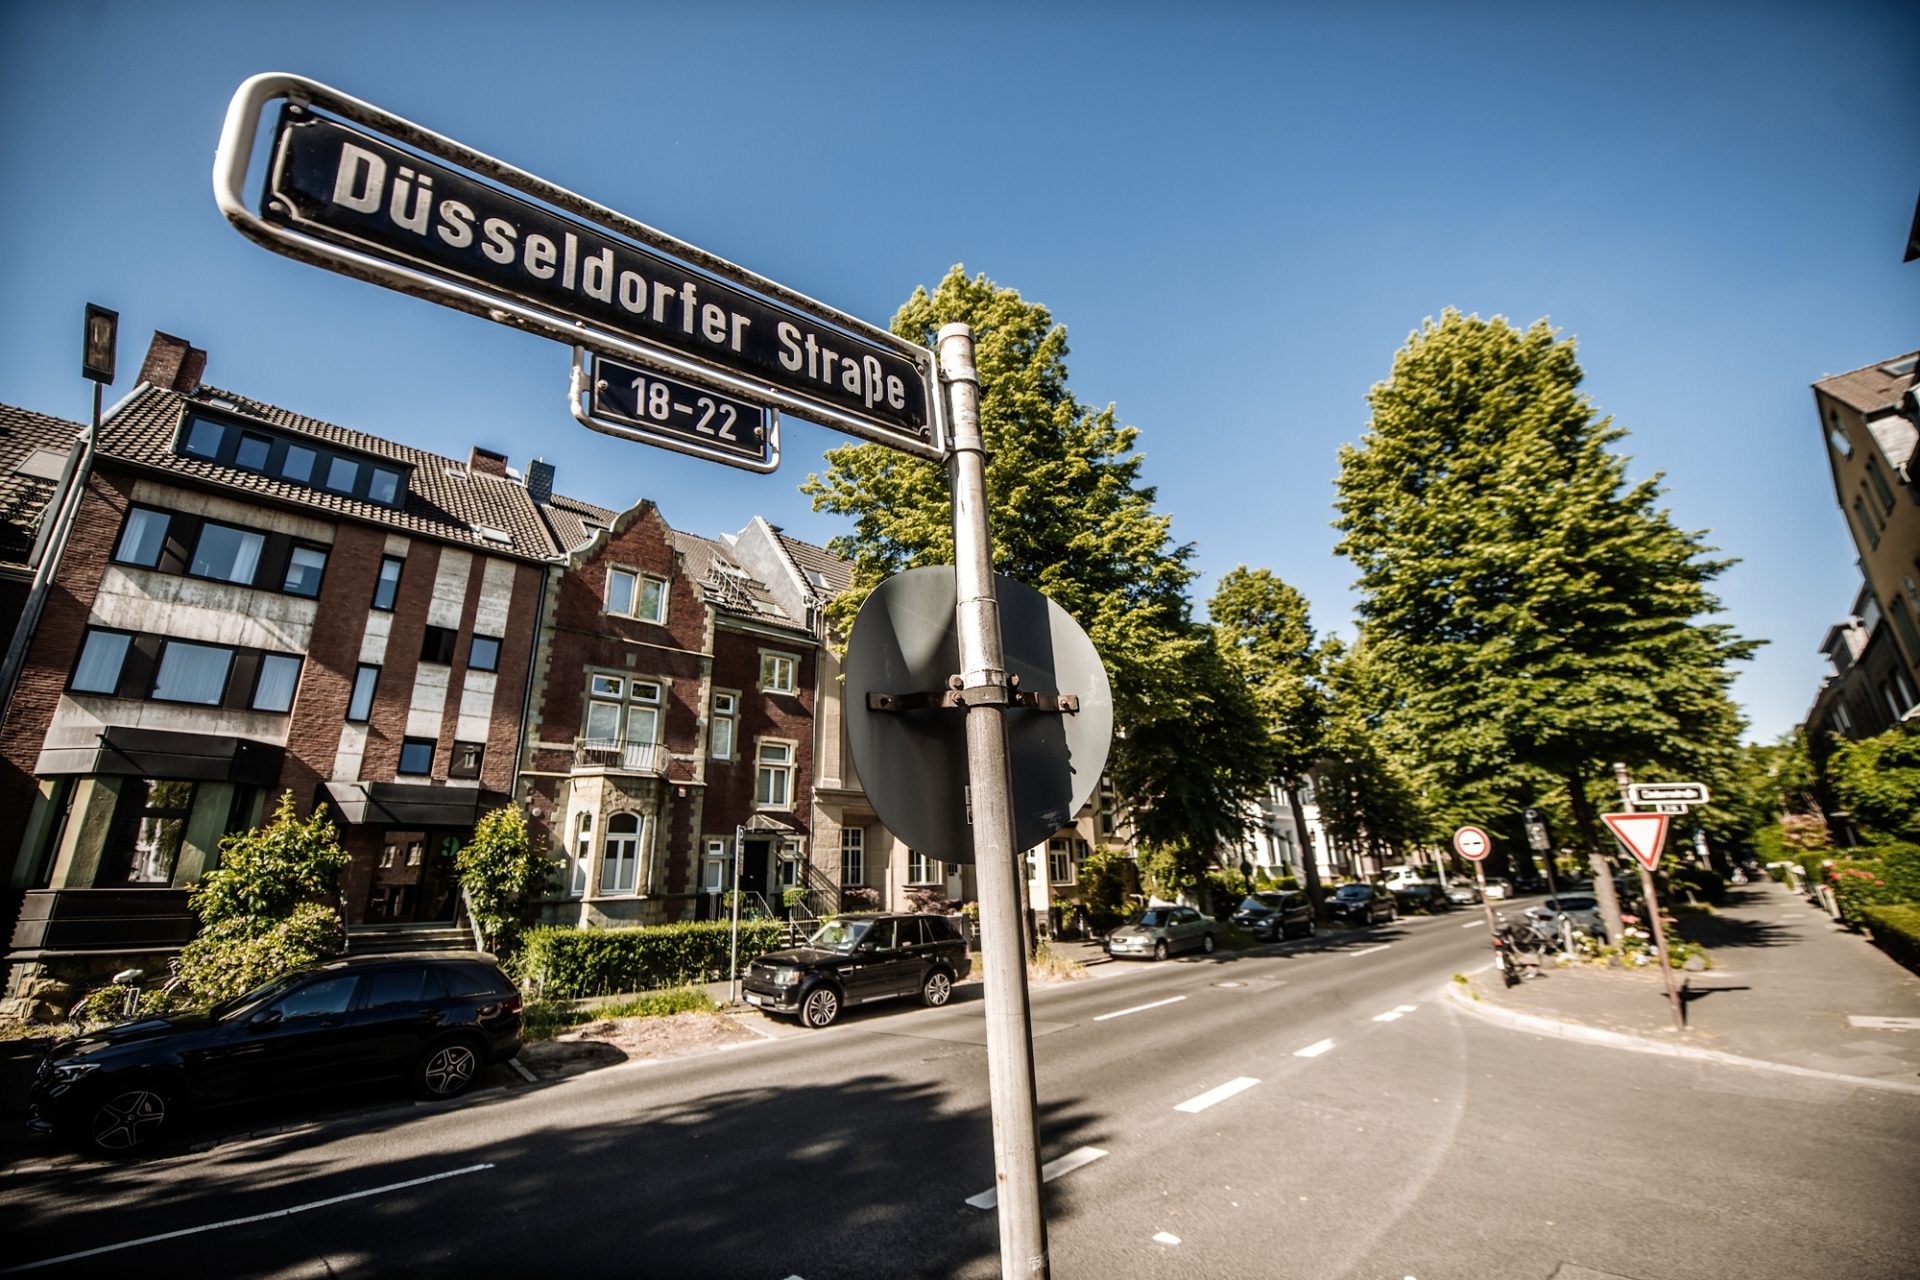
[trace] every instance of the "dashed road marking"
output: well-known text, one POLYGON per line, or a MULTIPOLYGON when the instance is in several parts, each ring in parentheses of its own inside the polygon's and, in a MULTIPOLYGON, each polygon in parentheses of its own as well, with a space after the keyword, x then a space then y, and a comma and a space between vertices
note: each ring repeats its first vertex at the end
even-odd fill
POLYGON ((1160 1007, 1185 1000, 1186 996, 1175 996, 1169 998, 1112 1012, 1094 1017, 1091 1021, 1098 1022, 1160 1007))
POLYGON ((1400 1005, 1394 1009, 1374 1016, 1372 1020, 1376 1022, 1389 1022, 1397 1020, 1407 1014, 1415 1011, 1416 1006, 1408 1005, 1400 1005))
POLYGON ((1350 956, 1355 957, 1363 956, 1373 954, 1388 949, 1391 944, 1380 944, 1380 945, 1351 952, 1345 953, 1350 956))
POLYGON ((1293 1056, 1308 1058, 1319 1057, 1333 1048, 1334 1042, 1330 1037, 1314 1043, 1296 1051, 1293 1056))
POLYGON ((1155 1234, 1152 1238, 1154 1242, 1169 1245, 1177 1245, 1181 1243, 1181 1238, 1168 1232, 1163 1231, 1155 1234))
POLYGON ((1255 1086, 1260 1082, 1257 1078, 1239 1077, 1177 1105, 1173 1110, 1189 1113, 1197 1113, 1255 1086))
POLYGON ((1484 927, 1484 921, 1478 920, 1463 923, 1460 927, 1463 929, 1470 929, 1484 927))
POLYGON ((1848 1020, 1850 1025, 1859 1028, 1889 1030, 1920 1030, 1920 1018, 1855 1015, 1849 1015, 1848 1020))
MULTIPOLYGON (((1091 1147, 1081 1147, 1041 1166, 1041 1182, 1050 1182, 1066 1174, 1102 1158, 1108 1154, 1105 1150, 1091 1147)), ((967 1198, 965 1204, 980 1210, 993 1210, 997 1205, 997 1189, 991 1189, 967 1198)))

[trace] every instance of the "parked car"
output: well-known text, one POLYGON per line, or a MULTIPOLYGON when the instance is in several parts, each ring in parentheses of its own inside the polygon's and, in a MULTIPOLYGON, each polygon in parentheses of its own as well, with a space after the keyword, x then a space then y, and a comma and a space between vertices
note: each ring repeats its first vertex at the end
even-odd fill
POLYGON ((178 1127, 186 1110, 379 1078, 405 1076, 421 1096, 440 1100, 461 1094, 485 1066, 513 1058, 521 1046, 522 998, 489 957, 476 953, 353 956, 292 971, 207 1011, 139 1019, 57 1042, 48 1049, 28 1094, 29 1129, 77 1140, 103 1153, 125 1153, 149 1146, 178 1127))
POLYGON ((1398 916, 1391 896, 1369 884, 1355 882, 1339 886, 1327 900, 1329 912, 1335 919, 1365 925, 1380 921, 1392 921, 1398 916))
POLYGON ((1556 897, 1549 897, 1539 904, 1525 909, 1524 915, 1551 923, 1557 916, 1566 915, 1576 928, 1596 937, 1604 937, 1605 932, 1596 897, 1588 895, 1563 894, 1556 897))
POLYGON ((844 1008, 916 993, 926 1007, 944 1006, 951 1000, 954 984, 969 975, 972 962, 964 938, 951 917, 929 914, 849 913, 824 922, 801 947, 778 950, 750 961, 743 982, 746 1001, 768 1014, 797 1017, 806 1027, 823 1028, 833 1023, 844 1008))
POLYGON ((1476 885, 1470 881, 1461 880, 1451 883, 1446 891, 1449 902, 1457 906, 1470 906, 1481 902, 1481 895, 1476 885))
POLYGON ((1484 898, 1489 901, 1505 900, 1511 898, 1513 894, 1512 886, 1507 880, 1495 878, 1489 878, 1485 883, 1484 898))
POLYGON ((1419 882, 1392 887, 1391 891, 1393 902, 1397 910, 1413 912, 1438 913, 1450 910, 1453 904, 1437 883, 1429 882, 1419 882))
POLYGON ((1216 925, 1193 908, 1184 906, 1149 907, 1109 935, 1106 944, 1107 953, 1115 958, 1150 956, 1158 961, 1178 951, 1196 950, 1209 955, 1217 946, 1216 925))
POLYGON ((1250 931, 1264 941, 1278 941, 1295 934, 1310 936, 1317 930, 1310 902, 1304 893, 1293 891, 1262 891, 1246 896, 1231 917, 1232 922, 1250 931))

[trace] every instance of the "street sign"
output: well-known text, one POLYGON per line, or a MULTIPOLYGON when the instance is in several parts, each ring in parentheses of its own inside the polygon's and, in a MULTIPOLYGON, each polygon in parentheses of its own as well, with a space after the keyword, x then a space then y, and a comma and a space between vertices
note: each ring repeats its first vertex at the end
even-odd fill
POLYGON ((1707 804, 1710 800, 1708 789, 1704 784, 1689 782, 1677 783, 1631 783, 1626 787, 1628 803, 1637 806, 1643 805, 1650 806, 1666 804, 1691 805, 1707 804))
POLYGON ((1457 829, 1452 838, 1452 846, 1459 855, 1472 861, 1477 862, 1487 857, 1491 850, 1491 841, 1486 832, 1477 826, 1465 825, 1457 829))
POLYGON ((634 359, 658 370, 794 413, 871 441, 938 461, 947 455, 932 352, 591 201, 316 81, 271 72, 244 82, 230 104, 213 170, 216 201, 237 230, 276 252, 568 343, 634 359), (285 102, 275 122, 258 214, 246 202, 246 173, 267 105, 285 102))
MULTIPOLYGON (((847 739, 864 792, 881 822, 910 848, 943 862, 972 864, 977 860, 968 797, 967 716, 949 682, 960 670, 954 569, 948 565, 907 570, 882 583, 860 608, 845 654, 844 707, 847 739)), ((1085 632, 1057 603, 1015 580, 996 574, 1007 673, 1018 678, 1016 703, 1006 712, 1016 852, 1033 848, 1073 820, 1103 771, 1112 737, 1112 694, 1103 665, 1085 632), (1026 701, 1074 699, 1072 711, 1026 701)))
POLYGON ((764 473, 776 470, 779 461, 777 413, 755 404, 683 382, 647 368, 574 348, 573 412, 576 419, 593 430, 764 473))
POLYGON ((1667 814, 1619 813, 1609 813, 1600 815, 1616 837, 1649 872, 1657 866, 1670 821, 1667 814))
POLYGON ((1525 823, 1525 827, 1529 848, 1534 851, 1539 852, 1547 851, 1551 846, 1550 836, 1545 825, 1537 821, 1525 823))

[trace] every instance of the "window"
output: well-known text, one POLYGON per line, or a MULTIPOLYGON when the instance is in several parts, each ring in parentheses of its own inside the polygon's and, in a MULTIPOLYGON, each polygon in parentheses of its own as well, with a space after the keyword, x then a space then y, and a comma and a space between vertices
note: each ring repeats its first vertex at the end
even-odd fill
POLYGON ((1920 633, 1902 598, 1895 596, 1888 611, 1888 615, 1905 649, 1908 662, 1920 661, 1920 633))
POLYGON ((382 868, 391 868, 395 865, 398 846, 390 842, 384 844, 378 865, 382 868))
POLYGON ((840 881, 843 886, 861 886, 866 884, 864 827, 845 827, 841 833, 841 864, 840 881))
POLYGON ((639 595, 635 615, 642 620, 664 624, 666 607, 666 582, 652 577, 642 577, 639 586, 639 595))
POLYGON ((782 890, 801 887, 803 878, 803 864, 801 852, 797 844, 790 841, 783 844, 779 852, 777 874, 778 887, 782 890))
POLYGON ((606 612, 610 614, 631 615, 633 611, 638 575, 622 570, 609 570, 607 578, 606 612))
POLYGON ((422 865, 424 856, 424 841, 419 839, 408 841, 405 864, 409 867, 417 867, 422 865))
POLYGON ((430 773, 436 744, 434 739, 404 738, 396 773, 404 775, 426 775, 430 773))
POLYGON ((1853 500, 1852 508, 1859 526, 1871 549, 1877 548, 1879 541, 1879 533, 1875 522, 1870 518, 1863 497, 1857 497, 1853 500))
POLYGON ((327 560, 327 551, 317 547, 299 545, 291 548, 282 590, 290 594, 311 597, 318 595, 327 560))
POLYGON ((193 800, 194 784, 190 781, 131 778, 123 784, 111 843, 105 853, 95 885, 102 887, 117 885, 169 885, 175 870, 193 800))
POLYGON ((286 448, 280 469, 280 477, 305 485, 311 485, 316 451, 305 446, 290 444, 286 448))
POLYGON ((148 568, 156 566, 164 549, 169 520, 167 513, 147 508, 134 507, 129 510, 128 517, 114 555, 115 560, 148 568))
POLYGON ((795 688, 796 659, 791 655, 764 651, 761 658, 760 683, 762 689, 770 692, 793 693, 795 688))
POLYGON ((393 609, 404 562, 402 558, 388 556, 382 558, 371 607, 377 610, 389 611, 393 609))
POLYGON ((347 721, 363 723, 369 720, 380 669, 378 665, 362 664, 357 667, 347 713, 347 721))
POLYGON ((587 744, 606 748, 622 745, 650 747, 658 741, 658 720, 663 688, 658 682, 597 674, 589 676, 589 699, 585 727, 587 744))
POLYGON ((290 711, 303 661, 297 656, 278 654, 267 654, 262 656, 251 705, 254 710, 283 713, 290 711))
POLYGON ((267 424, 231 422, 194 412, 188 417, 179 446, 180 453, 308 486, 319 484, 334 492, 394 507, 401 507, 410 470, 405 465, 359 458, 305 437, 289 438, 267 424))
POLYGON ((1891 514, 1895 505, 1894 496, 1876 458, 1869 457, 1866 462, 1865 474, 1884 513, 1891 514))
POLYGON ((444 992, 443 984, 432 970, 417 965, 376 971, 367 976, 368 990, 361 1007, 369 1009, 397 1006, 410 1006, 441 998, 444 992))
POLYGON ((633 813, 620 813, 609 817, 603 857, 600 891, 603 895, 632 894, 635 890, 640 838, 640 818, 633 813))
POLYGON ((485 747, 483 743, 457 741, 453 744, 448 777, 460 779, 476 779, 480 777, 485 747))
POLYGON ((713 711, 709 731, 709 753, 713 758, 732 759, 735 753, 735 738, 737 723, 738 700, 736 694, 716 692, 713 696, 713 711))
POLYGON ((1056 885, 1073 884, 1077 881, 1073 853, 1073 842, 1071 838, 1056 837, 1049 840, 1048 847, 1049 882, 1056 885))
POLYGON ((310 983, 281 998, 270 1007, 286 1021, 302 1018, 330 1017, 346 1013, 351 1004, 360 978, 356 973, 325 977, 310 983))
POLYGON ((1105 836, 1114 834, 1117 826, 1117 815, 1118 809, 1117 794, 1110 775, 1102 775, 1098 784, 1098 834, 1105 836))
POLYGON ((576 847, 569 887, 569 895, 575 897, 584 896, 587 890, 591 863, 593 813, 583 811, 579 816, 579 828, 576 841, 576 847))
POLYGON ((919 885, 938 883, 944 879, 944 869, 938 861, 930 859, 923 853, 917 850, 910 850, 908 856, 908 880, 910 884, 919 885))
POLYGON ((89 629, 83 642, 80 656, 69 686, 75 692, 113 695, 117 691, 125 659, 132 637, 126 633, 89 629))
POLYGON ((216 459, 226 439, 227 431, 223 424, 203 418, 196 418, 190 423, 182 448, 189 455, 205 459, 216 459))
POLYGON ((390 469, 371 465, 368 469, 369 478, 367 492, 369 500, 384 505, 395 506, 402 478, 400 473, 390 469))
POLYGON ((202 524, 189 569, 192 575, 244 585, 252 585, 266 540, 265 535, 208 521, 202 524))
POLYGON ((338 493, 351 495, 360 478, 360 463, 351 459, 333 455, 328 461, 325 483, 326 488, 338 493))
POLYGON ((429 625, 424 630, 419 659, 422 663, 446 665, 452 662, 457 640, 457 630, 429 625))
POLYGON ((168 639, 163 646, 151 695, 155 700, 219 706, 224 696, 234 652, 228 648, 168 639))
POLYGON ((628 682, 628 705, 625 740, 630 743, 651 745, 658 740, 657 732, 661 686, 651 681, 633 680, 628 682))
POLYGON ((236 450, 234 462, 240 468, 255 471, 266 471, 273 443, 268 437, 251 432, 241 432, 236 450))
POLYGON ((723 838, 710 838, 705 841, 705 855, 703 867, 703 891, 709 894, 718 894, 724 889, 727 877, 728 851, 728 841, 723 838))
POLYGON ((791 807, 794 776, 794 745, 787 742, 762 742, 758 747, 755 801, 759 807, 785 809, 791 807))
POLYGON ((499 638, 476 635, 471 638, 468 666, 471 670, 490 671, 497 671, 500 646, 499 638))

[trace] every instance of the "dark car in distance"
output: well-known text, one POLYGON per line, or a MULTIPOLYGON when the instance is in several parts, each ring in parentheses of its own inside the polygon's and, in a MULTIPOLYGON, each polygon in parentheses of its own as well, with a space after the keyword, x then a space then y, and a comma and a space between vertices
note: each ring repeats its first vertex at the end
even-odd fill
POLYGON ((1339 886, 1327 900, 1329 912, 1334 918, 1350 923, 1366 925, 1380 921, 1393 921, 1397 915, 1392 896, 1385 891, 1368 884, 1355 882, 1339 886))
POLYGON ((519 992, 488 957, 475 952, 354 956, 294 970, 206 1011, 138 1019, 59 1041, 49 1048, 28 1094, 29 1128, 40 1133, 72 1138, 104 1154, 128 1153, 151 1145, 179 1125, 188 1110, 387 1077, 406 1077, 421 1096, 439 1100, 463 1093, 483 1067, 515 1057, 521 1045, 522 1003, 519 992))
POLYGON ((1454 904, 1448 895, 1437 883, 1421 882, 1412 884, 1404 884, 1392 890, 1392 896, 1396 910, 1403 910, 1412 913, 1438 913, 1450 910, 1454 904))
POLYGON ((1294 935, 1311 936, 1317 931, 1311 906, 1305 894, 1297 891, 1260 891, 1246 896, 1231 916, 1231 921, 1265 941, 1278 941, 1294 935))
POLYGON ((949 1003, 955 983, 970 974, 971 961, 966 942, 951 918, 930 914, 851 913, 828 920, 801 947, 779 950, 750 961, 743 983, 746 1000, 765 1013, 796 1017, 806 1026, 820 1029, 832 1024, 845 1007, 916 993, 925 1006, 938 1007, 949 1003))

